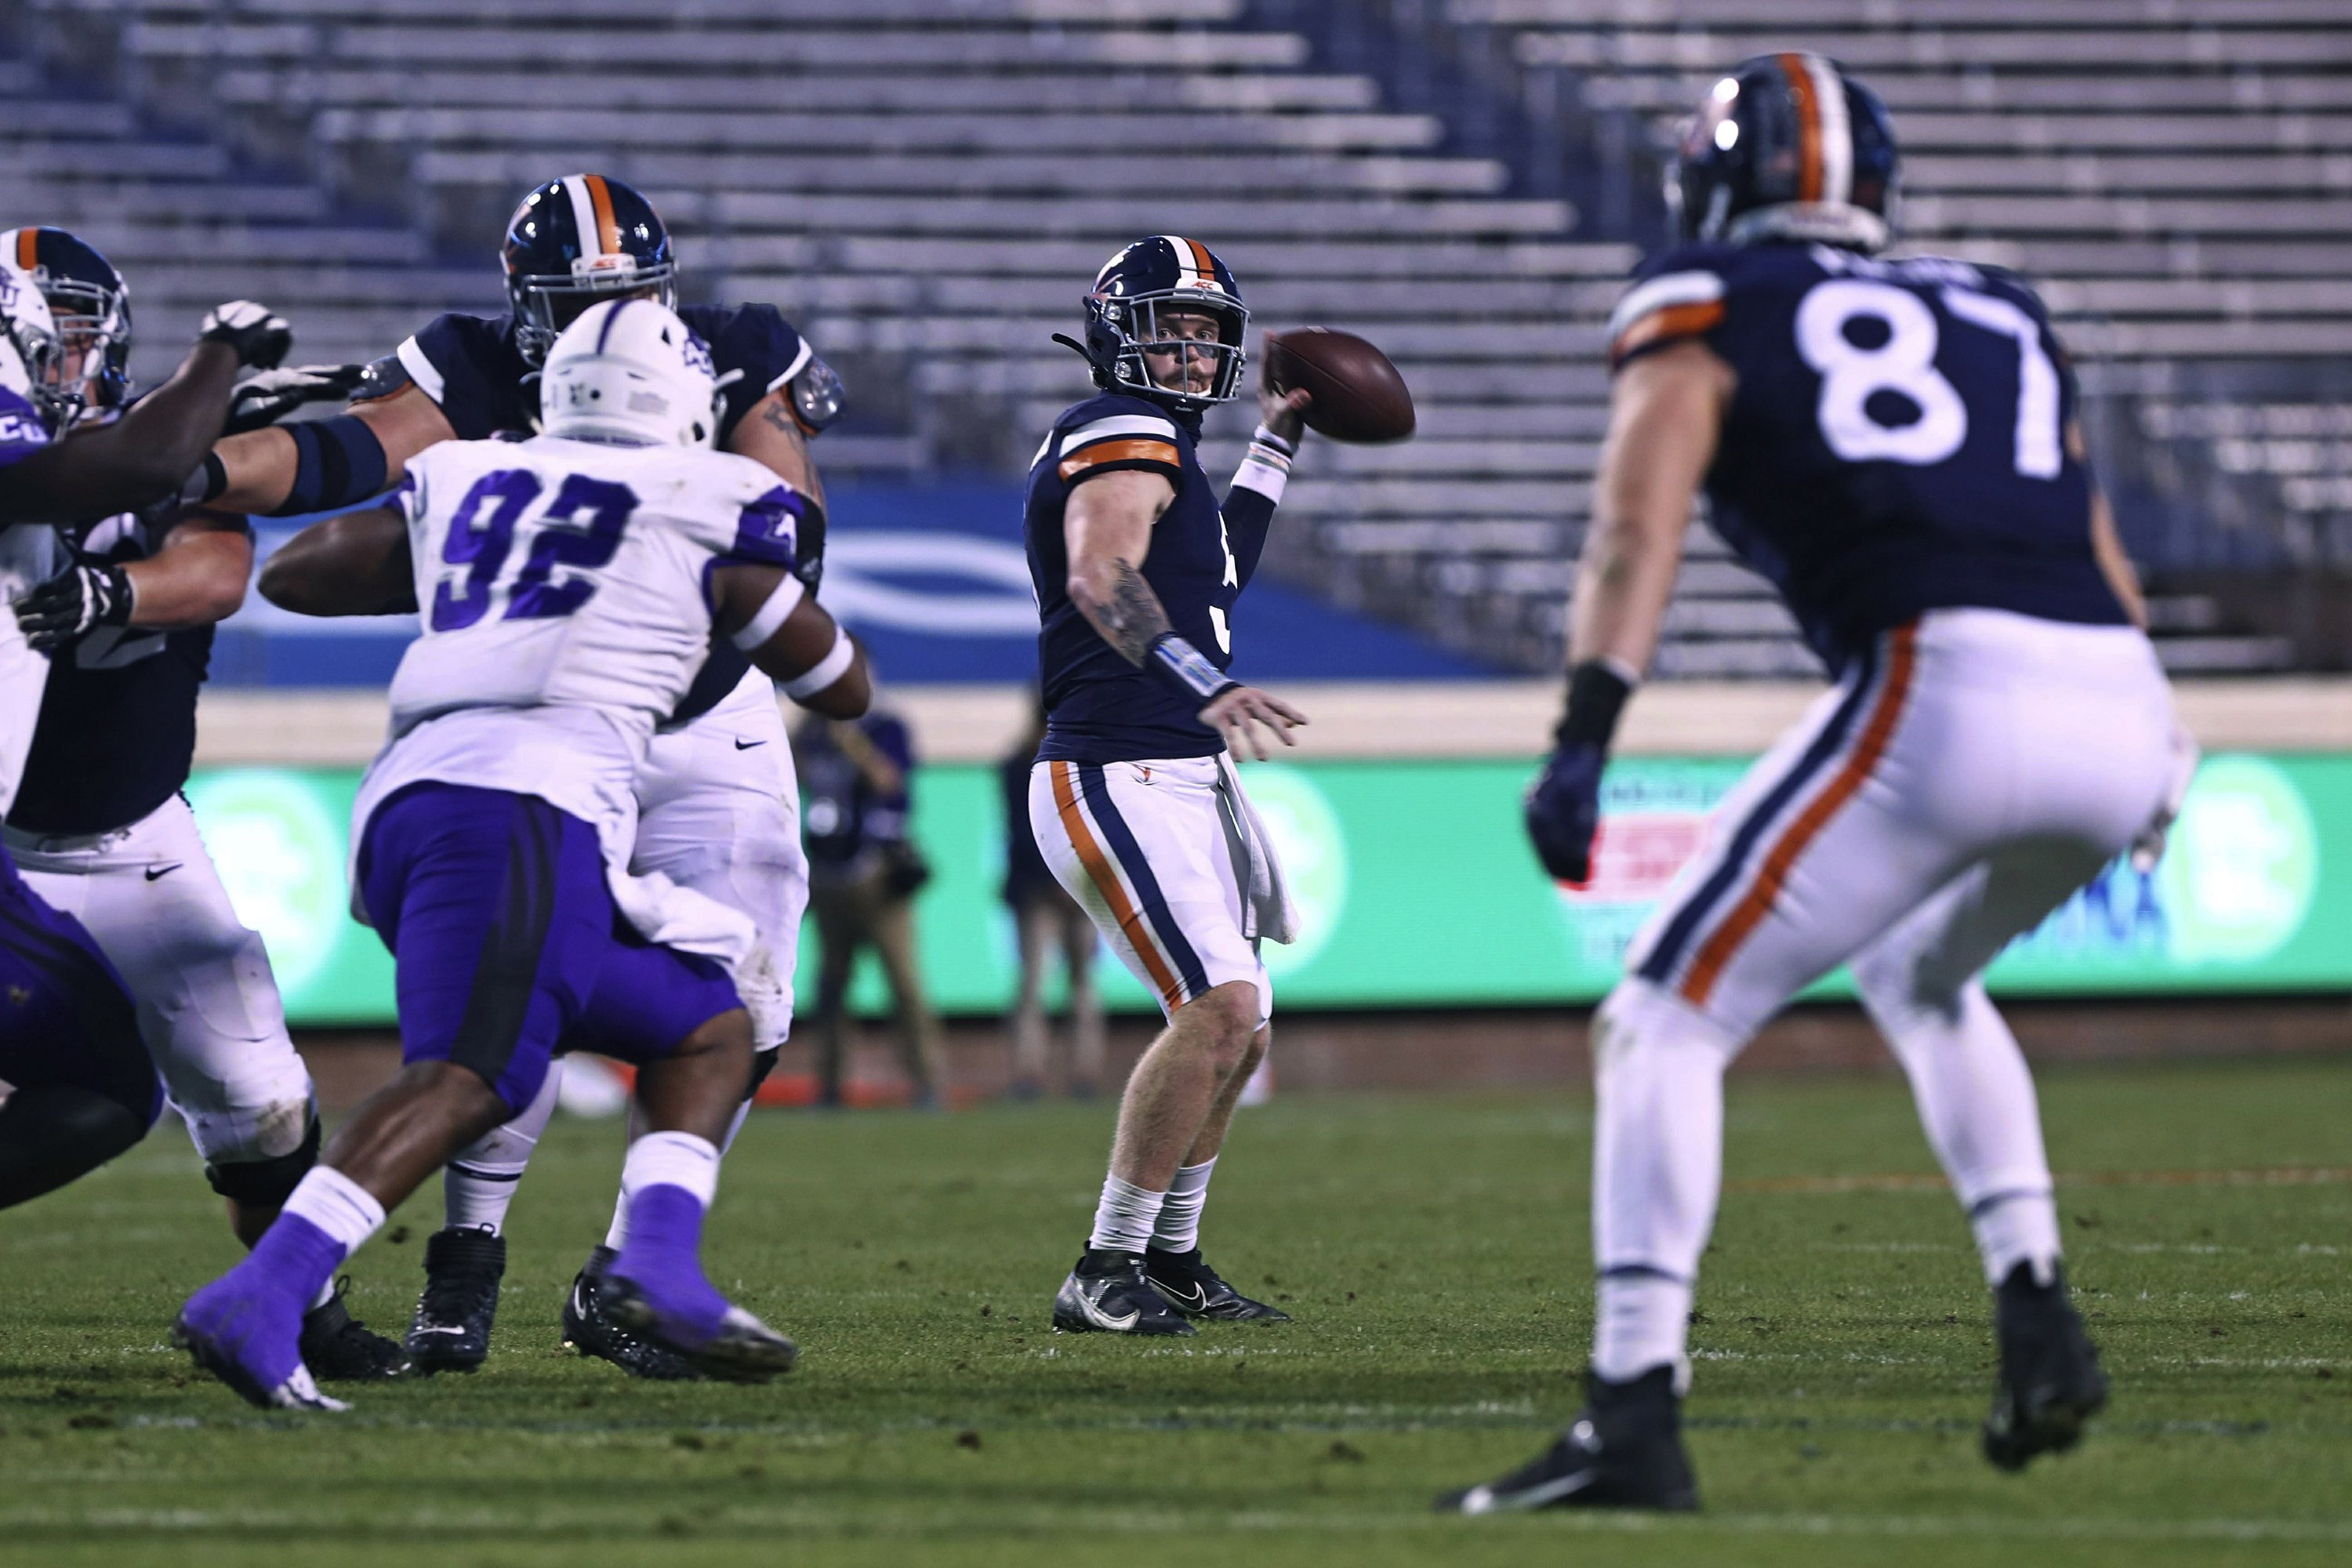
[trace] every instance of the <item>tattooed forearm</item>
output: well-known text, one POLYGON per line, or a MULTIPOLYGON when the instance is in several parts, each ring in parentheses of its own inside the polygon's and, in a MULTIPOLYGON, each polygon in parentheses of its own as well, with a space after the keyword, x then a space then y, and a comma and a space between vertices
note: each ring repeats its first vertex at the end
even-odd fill
POLYGON ((755 406, 756 421, 749 414, 738 426, 729 444, 730 449, 755 458, 780 474, 787 482, 822 506, 825 504, 824 488, 810 456, 807 433, 798 422, 783 395, 772 395, 755 406))
POLYGON ((1163 607, 1138 568, 1127 561, 1114 559, 1100 574, 1089 574, 1088 592, 1078 597, 1078 608, 1108 643, 1131 664, 1141 666, 1153 641, 1171 629, 1163 607))

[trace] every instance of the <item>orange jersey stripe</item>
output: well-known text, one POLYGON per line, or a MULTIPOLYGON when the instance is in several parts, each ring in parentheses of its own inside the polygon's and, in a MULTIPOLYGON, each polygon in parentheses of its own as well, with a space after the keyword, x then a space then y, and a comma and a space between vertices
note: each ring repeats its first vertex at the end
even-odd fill
POLYGON ((18 229, 17 250, 17 263, 20 268, 29 273, 37 267, 37 230, 30 226, 18 229))
POLYGON ((1048 763, 1051 784, 1060 820, 1089 878, 1139 956, 1171 1011, 1184 1002, 1180 981, 1159 951, 1151 932, 1128 895, 1085 820, 1076 799, 1072 763, 1056 761, 1048 763))
POLYGON ((1815 93, 1813 81, 1801 56, 1784 53, 1775 58, 1790 89, 1798 110, 1801 159, 1798 200, 1815 203, 1822 198, 1824 177, 1822 142, 1821 110, 1815 93))
POLYGON ((1725 307, 1721 300, 1707 300, 1661 308, 1646 315, 1626 328, 1610 346, 1612 363, 1641 348, 1664 339, 1696 336, 1713 329, 1724 320, 1725 307))
POLYGON ((1172 467, 1181 466, 1178 449, 1172 443, 1155 439, 1139 439, 1097 441, 1082 447, 1059 464, 1058 474, 1066 481, 1092 468, 1109 462, 1130 460, 1163 462, 1172 467))
POLYGON ((587 174, 584 178, 598 231, 596 237, 600 254, 612 255, 621 251, 620 237, 609 188, 604 178, 598 174, 587 174))
POLYGON ((1832 783, 1797 816, 1767 856, 1747 894, 1700 949, 1680 988, 1685 1000, 1703 1007, 1724 970, 1771 910, 1794 863, 1875 770, 1900 719, 1916 664, 1916 626, 1905 626, 1893 633, 1886 684, 1856 747, 1832 783))

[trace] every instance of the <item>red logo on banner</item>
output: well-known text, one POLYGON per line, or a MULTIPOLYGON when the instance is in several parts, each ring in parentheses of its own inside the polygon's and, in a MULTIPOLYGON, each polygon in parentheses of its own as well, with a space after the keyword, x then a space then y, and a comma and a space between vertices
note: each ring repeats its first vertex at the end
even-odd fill
POLYGON ((1561 895, 1579 903, 1652 903, 1662 898, 1680 868, 1700 850, 1708 817, 1703 812, 1614 814, 1604 818, 1595 841, 1592 878, 1580 889, 1559 883, 1561 895))

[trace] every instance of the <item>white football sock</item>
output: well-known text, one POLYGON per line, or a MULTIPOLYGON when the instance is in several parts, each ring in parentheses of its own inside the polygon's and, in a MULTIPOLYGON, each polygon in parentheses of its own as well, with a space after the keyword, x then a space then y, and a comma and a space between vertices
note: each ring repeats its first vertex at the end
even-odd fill
POLYGON ((1595 1346, 1591 1363, 1596 1375, 1613 1383, 1626 1382, 1661 1364, 1675 1364, 1679 1384, 1686 1354, 1686 1330, 1694 1294, 1692 1285, 1649 1272, 1604 1276, 1598 1284, 1595 1346))
POLYGON ((380 1229, 387 1217, 382 1204, 344 1173, 322 1163, 307 1172, 287 1200, 280 1213, 303 1218, 341 1246, 347 1258, 380 1229))
POLYGON ((1654 985, 1633 980, 1620 984, 1595 1019, 1594 1258, 1601 1277, 1593 1366, 1601 1375, 1616 1381, 1683 1357, 1694 1284, 1719 1194, 1723 1072, 1745 1041, 1654 985))
POLYGON ((650 1132, 631 1145, 624 1166, 623 1193, 631 1200, 644 1189, 657 1185, 673 1185, 684 1189, 707 1209, 714 1202, 719 1175, 720 1152, 709 1141, 687 1131, 670 1131, 650 1132))
POLYGON ((1187 1252, 1197 1247, 1199 1226, 1216 1158, 1205 1162, 1178 1169, 1158 1211, 1150 1238, 1150 1246, 1162 1251, 1187 1252))
POLYGON ((1139 1187, 1112 1175, 1107 1175, 1088 1242, 1089 1248, 1141 1254, 1150 1243, 1166 1194, 1139 1187))
POLYGON ((1940 1002, 1878 986, 1865 999, 1908 1078, 1927 1139, 1969 1217, 1989 1280, 1996 1284, 2021 1261, 2031 1263, 2037 1279, 2048 1280, 2059 1257, 2059 1231, 2033 1083, 2016 1040, 1978 981, 1940 1002))
POLYGON ((516 1193, 520 1178, 556 1108, 562 1079, 561 1063, 553 1063, 530 1104, 508 1121, 491 1131, 456 1156, 444 1171, 445 1222, 449 1228, 480 1228, 498 1234, 516 1193))

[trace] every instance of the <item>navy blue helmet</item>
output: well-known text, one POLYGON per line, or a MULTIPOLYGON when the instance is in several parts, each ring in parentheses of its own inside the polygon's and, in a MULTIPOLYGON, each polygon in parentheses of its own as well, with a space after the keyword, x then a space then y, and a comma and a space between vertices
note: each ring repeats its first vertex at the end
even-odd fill
POLYGON ((61 227, 25 226, 0 233, 0 251, 30 276, 50 308, 61 351, 48 360, 35 392, 60 430, 78 415, 86 403, 100 408, 118 408, 129 398, 127 364, 131 325, 126 281, 96 248, 61 227))
POLYGON ((644 195, 621 180, 583 173, 551 180, 529 192, 510 218, 500 253, 515 323, 517 345, 527 363, 538 366, 562 329, 596 300, 618 294, 644 294, 675 310, 677 268, 668 231, 644 195))
POLYGON ((1102 268, 1086 301, 1087 319, 1084 345, 1075 344, 1089 362, 1096 384, 1102 390, 1147 397, 1181 410, 1197 410, 1231 400, 1237 395, 1247 357, 1244 343, 1248 313, 1230 268, 1203 244, 1182 237, 1163 235, 1143 238, 1123 248, 1102 268), (1216 342, 1185 343, 1162 334, 1161 317, 1177 313, 1206 314, 1217 323, 1216 342), (1154 380, 1144 359, 1148 349, 1164 354, 1188 353, 1182 386, 1173 389, 1154 380), (1208 355, 1204 388, 1193 389, 1192 363, 1208 355))
POLYGON ((1790 52, 1750 58, 1716 83, 1686 128, 1667 180, 1667 201, 1683 240, 1739 242, 1765 238, 1799 238, 1874 253, 1892 239, 1899 195, 1898 155, 1890 119, 1878 96, 1823 56, 1790 52))

